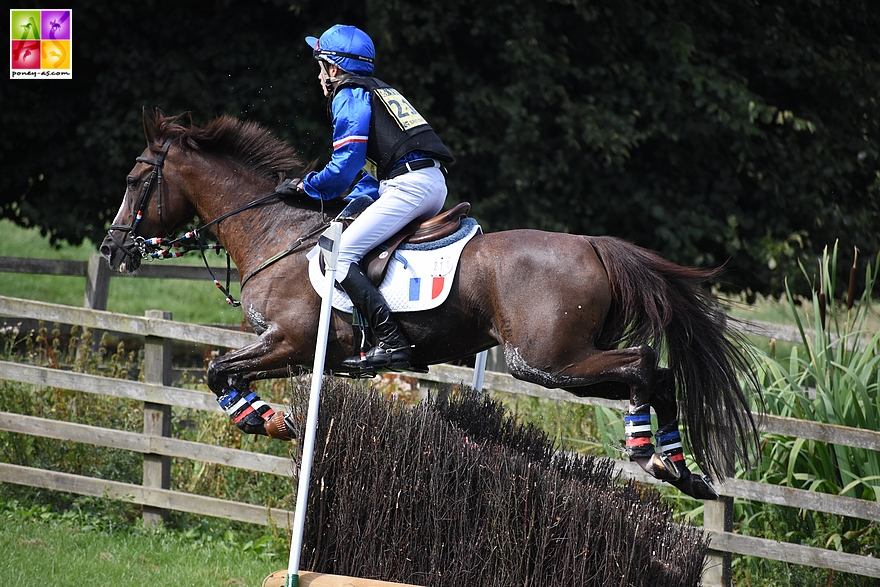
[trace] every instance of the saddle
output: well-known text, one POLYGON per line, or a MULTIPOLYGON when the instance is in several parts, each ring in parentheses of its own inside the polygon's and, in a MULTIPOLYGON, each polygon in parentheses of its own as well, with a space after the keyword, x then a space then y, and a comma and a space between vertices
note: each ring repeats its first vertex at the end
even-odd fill
MULTIPOLYGON (((469 215, 470 207, 469 202, 462 202, 450 209, 424 221, 414 221, 405 226, 401 231, 375 248, 362 259, 361 264, 368 278, 378 287, 383 281, 394 252, 404 244, 423 244, 439 240, 455 233, 461 226, 461 220, 469 215)), ((320 261, 322 272, 324 268, 322 255, 320 261)))

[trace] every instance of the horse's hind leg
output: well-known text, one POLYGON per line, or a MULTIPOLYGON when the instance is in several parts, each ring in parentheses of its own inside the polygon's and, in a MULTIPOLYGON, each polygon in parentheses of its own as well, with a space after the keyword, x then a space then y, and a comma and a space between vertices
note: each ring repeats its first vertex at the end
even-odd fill
POLYGON ((591 350, 577 360, 569 362, 565 367, 539 369, 531 365, 540 362, 531 357, 531 361, 526 360, 521 350, 508 343, 505 347, 505 356, 511 373, 514 377, 536 383, 549 388, 562 388, 571 393, 580 396, 597 396, 615 399, 628 397, 631 403, 625 418, 625 445, 627 456, 654 477, 663 480, 674 481, 679 478, 678 468, 662 455, 658 455, 652 442, 651 409, 650 402, 656 363, 656 353, 649 345, 611 350, 591 350))
POLYGON ((686 465, 677 418, 677 404, 672 373, 667 369, 657 369, 655 374, 651 397, 658 420, 658 428, 655 435, 661 460, 675 467, 678 478, 667 480, 684 493, 698 499, 709 500, 717 499, 718 495, 705 476, 693 474, 686 465))
MULTIPOLYGON (((646 353, 644 359, 644 368, 648 373, 645 384, 631 387, 629 410, 624 416, 625 444, 626 452, 631 461, 635 462, 646 472, 658 479, 676 483, 680 478, 680 472, 675 463, 666 453, 656 451, 652 442, 651 403, 655 386, 656 364, 656 355, 652 348, 650 353, 646 353)), ((659 423, 661 408, 655 407, 659 423)))

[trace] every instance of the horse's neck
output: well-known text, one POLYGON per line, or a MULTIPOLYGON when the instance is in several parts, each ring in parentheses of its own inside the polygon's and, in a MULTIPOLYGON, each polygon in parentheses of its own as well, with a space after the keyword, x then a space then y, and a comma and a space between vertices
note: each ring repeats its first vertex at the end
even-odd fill
POLYGON ((248 182, 213 184, 210 189, 199 192, 204 195, 194 202, 198 216, 207 224, 227 214, 234 213, 210 228, 230 255, 242 275, 249 273, 267 259, 282 251, 297 238, 306 234, 321 223, 321 213, 287 204, 280 200, 274 199, 253 208, 233 213, 252 202, 273 193, 275 187, 269 182, 254 179, 248 182))

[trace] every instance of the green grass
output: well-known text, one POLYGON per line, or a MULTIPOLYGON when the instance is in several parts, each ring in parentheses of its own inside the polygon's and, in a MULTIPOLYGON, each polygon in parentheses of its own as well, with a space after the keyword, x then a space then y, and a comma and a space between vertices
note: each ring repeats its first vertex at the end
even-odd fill
MULTIPOLYGON (((238 325, 242 320, 242 310, 227 305, 223 296, 211 281, 209 273, 205 269, 204 280, 148 279, 129 277, 113 277, 111 281, 107 310, 115 312, 141 316, 146 311, 152 309, 171 311, 175 320, 192 323, 238 325)), ((85 277, 0 273, 0 295, 74 306, 83 306, 85 287, 85 277)), ((48 237, 41 236, 38 229, 23 229, 6 220, 0 220, 0 256, 87 261, 90 256, 97 253, 97 246, 88 240, 76 247, 67 245, 57 248, 50 245, 48 237)), ((211 254, 208 258, 219 280, 225 280, 225 257, 211 254)), ((155 263, 204 266, 195 252, 189 258, 152 261, 155 263)), ((233 283, 233 295, 238 296, 238 285, 233 283)))
POLYGON ((0 558, 0 573, 4 587, 35 587, 39 585, 58 587, 117 587, 129 585, 148 585, 152 587, 212 587, 257 586, 272 571, 286 567, 286 560, 269 556, 253 548, 252 544, 241 545, 224 541, 208 541, 161 529, 151 530, 136 524, 109 529, 80 518, 53 514, 45 508, 25 509, 18 507, 3 512, 0 525, 0 547, 5 555, 0 558))

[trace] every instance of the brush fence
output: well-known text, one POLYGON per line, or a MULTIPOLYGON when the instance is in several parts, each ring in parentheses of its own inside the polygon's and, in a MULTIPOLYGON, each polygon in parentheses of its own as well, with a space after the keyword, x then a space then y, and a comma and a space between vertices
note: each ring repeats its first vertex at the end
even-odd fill
MULTIPOLYGON (((259 524, 290 525, 293 512, 170 491, 169 469, 172 456, 290 477, 292 464, 289 459, 170 438, 170 408, 174 406, 220 412, 213 394, 171 387, 171 339, 226 348, 238 348, 256 339, 254 334, 174 322, 167 313, 152 310, 144 317, 117 314, 88 308, 106 307, 107 290, 111 275, 98 255, 87 263, 0 257, 0 272, 13 272, 86 276, 85 309, 0 296, 0 316, 32 319, 143 336, 145 341, 145 384, 0 361, 0 379, 126 398, 144 402, 145 421, 143 434, 132 433, 0 412, 0 430, 22 433, 135 451, 145 454, 143 485, 133 485, 0 463, 0 481, 132 502, 144 506, 145 521, 154 521, 169 509, 259 524)), ((880 559, 733 534, 733 499, 738 498, 880 522, 880 503, 730 478, 716 487, 722 499, 705 504, 704 524, 714 554, 705 577, 705 585, 729 585, 730 554, 739 554, 880 578, 880 559)), ((762 432, 880 451, 880 432, 766 415, 761 419, 762 432)), ((598 398, 581 398, 514 379, 508 374, 486 371, 484 389, 624 410, 627 404, 598 398)), ((409 374, 425 385, 471 382, 473 369, 448 365, 435 365, 428 374, 409 374)), ((145 277, 204 278, 204 268, 151 265, 145 277)), ((761 323, 750 325, 749 333, 798 342, 796 329, 761 323)), ((649 484, 658 483, 631 462, 615 461, 624 476, 649 484)))

